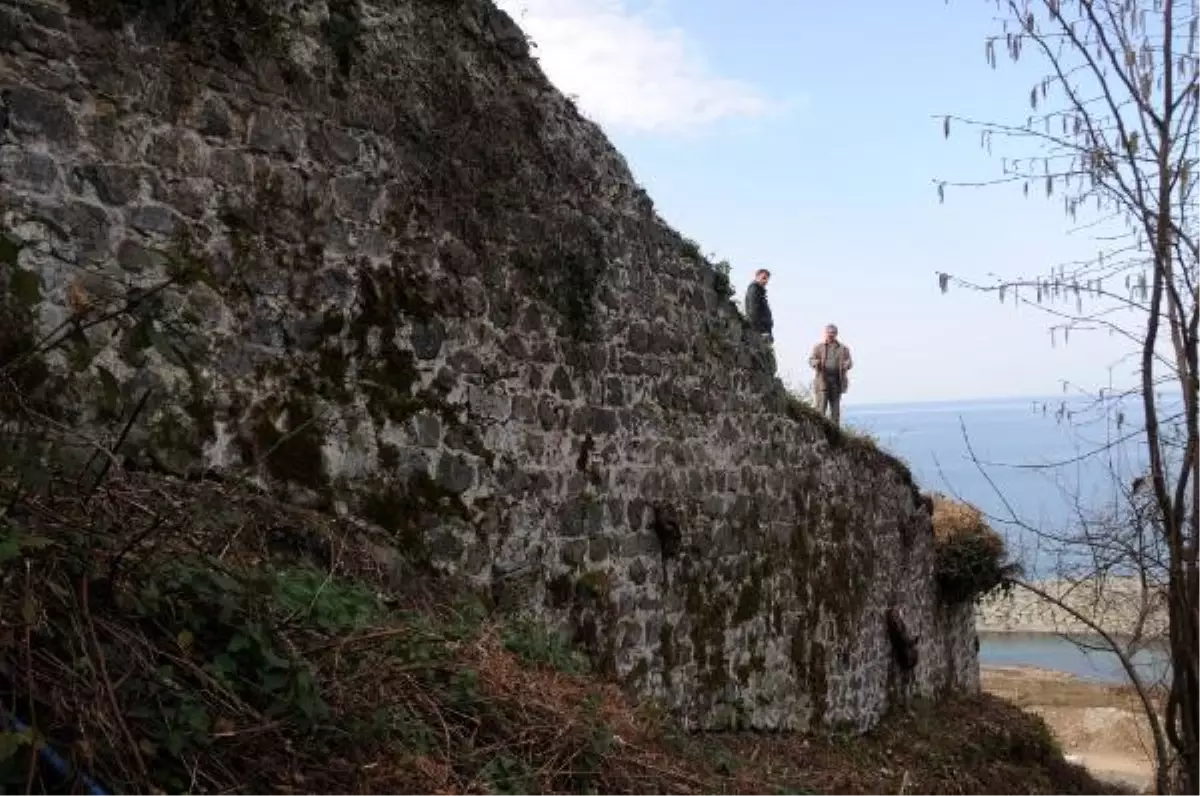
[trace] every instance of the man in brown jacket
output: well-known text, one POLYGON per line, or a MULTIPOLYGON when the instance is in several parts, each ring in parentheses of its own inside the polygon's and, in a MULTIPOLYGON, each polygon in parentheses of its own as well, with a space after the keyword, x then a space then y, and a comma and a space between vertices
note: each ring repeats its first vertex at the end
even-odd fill
POLYGON ((823 414, 828 410, 832 420, 840 425, 840 399, 848 387, 848 372, 853 365, 849 348, 837 340, 838 330, 835 324, 828 324, 825 329, 825 336, 823 341, 815 345, 810 356, 809 363, 814 370, 814 391, 818 410, 823 414))

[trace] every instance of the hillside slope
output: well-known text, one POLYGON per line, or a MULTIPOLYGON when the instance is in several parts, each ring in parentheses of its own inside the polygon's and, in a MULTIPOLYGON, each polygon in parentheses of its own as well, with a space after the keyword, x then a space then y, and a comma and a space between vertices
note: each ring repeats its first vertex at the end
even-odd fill
POLYGON ((934 705, 921 699, 887 717, 866 736, 744 733, 687 734, 654 700, 635 701, 591 671, 586 658, 537 623, 502 618, 465 590, 411 576, 397 590, 386 531, 279 503, 258 491, 228 483, 192 483, 158 475, 109 473, 95 490, 64 480, 66 473, 25 463, 18 469, 0 467, 0 496, 7 511, 0 529, 0 786, 5 792, 482 793, 594 792, 599 793, 1111 793, 1062 759, 1041 720, 987 695, 955 695, 934 705), (40 751, 30 748, 34 737, 4 723, 12 716, 36 728, 40 751))
POLYGON ((839 725, 866 731, 897 701, 979 687, 972 605, 943 598, 936 583, 929 510, 902 464, 789 405, 768 352, 731 305, 728 280, 660 220, 614 147, 544 78, 514 22, 485 0, 192 0, 6 0, 0 7, 0 299, 0 347, 21 408, 71 431, 76 457, 96 468, 95 443, 114 450, 108 466, 179 475, 252 479, 289 504, 370 522, 386 531, 398 585, 420 570, 464 582, 501 607, 565 632, 608 677, 663 704, 688 727, 785 729, 839 725), (884 615, 899 609, 916 640, 914 669, 899 666, 884 615))

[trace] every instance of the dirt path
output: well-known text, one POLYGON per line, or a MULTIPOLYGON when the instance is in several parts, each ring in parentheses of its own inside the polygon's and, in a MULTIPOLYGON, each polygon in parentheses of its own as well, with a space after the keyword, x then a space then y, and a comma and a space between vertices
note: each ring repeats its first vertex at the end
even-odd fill
POLYGON ((1126 687, 1091 683, 1068 674, 1029 667, 983 666, 982 683, 985 691, 1004 698, 1044 718, 1059 741, 1068 759, 1085 766, 1098 778, 1125 784, 1141 792, 1152 787, 1153 773, 1151 736, 1139 702, 1132 690, 1126 687))

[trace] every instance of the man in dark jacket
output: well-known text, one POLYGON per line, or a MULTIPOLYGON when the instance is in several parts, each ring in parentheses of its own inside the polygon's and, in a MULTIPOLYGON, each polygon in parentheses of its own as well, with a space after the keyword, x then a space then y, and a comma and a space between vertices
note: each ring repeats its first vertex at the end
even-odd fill
POLYGON ((755 274, 754 278, 747 290, 745 301, 747 318, 753 330, 759 333, 769 342, 773 342, 773 320, 766 294, 766 287, 770 278, 770 272, 766 269, 759 269, 755 274))

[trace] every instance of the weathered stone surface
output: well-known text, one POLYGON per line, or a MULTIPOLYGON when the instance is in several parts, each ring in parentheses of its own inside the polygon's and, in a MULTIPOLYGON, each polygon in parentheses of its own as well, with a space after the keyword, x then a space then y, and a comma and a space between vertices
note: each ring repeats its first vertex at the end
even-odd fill
POLYGON ((9 85, 0 90, 0 98, 5 104, 8 126, 25 142, 42 141, 65 148, 74 146, 78 140, 78 123, 64 97, 50 90, 24 85, 9 85))
POLYGON ((211 468, 253 476, 299 501, 347 509, 420 543, 435 568, 494 588, 502 604, 587 633, 586 646, 632 689, 661 699, 693 726, 783 728, 838 723, 867 728, 901 693, 977 687, 973 608, 938 603, 929 515, 902 465, 804 415, 792 418, 769 359, 702 261, 665 225, 603 134, 547 83, 513 22, 486 1, 372 0, 363 3, 356 60, 336 91, 325 81, 342 70, 323 33, 324 1, 262 0, 280 14, 279 43, 293 64, 260 63, 252 75, 181 41, 165 47, 161 27, 138 24, 115 30, 66 16, 56 0, 22 0, 17 11, 0 6, 0 232, 17 244, 36 338, 70 318, 72 289, 115 317, 88 328, 89 362, 47 355, 47 393, 74 427, 116 438, 111 415, 83 398, 115 383, 120 397, 155 392, 119 453, 141 463, 183 471, 211 468), (906 680, 891 661, 884 611, 899 606, 919 644, 919 664, 906 680), (204 76, 172 93, 164 74, 204 76))
POLYGON ((49 155, 25 150, 11 146, 0 149, 0 182, 5 182, 19 189, 29 189, 38 193, 54 193, 59 177, 57 162, 49 155))

